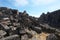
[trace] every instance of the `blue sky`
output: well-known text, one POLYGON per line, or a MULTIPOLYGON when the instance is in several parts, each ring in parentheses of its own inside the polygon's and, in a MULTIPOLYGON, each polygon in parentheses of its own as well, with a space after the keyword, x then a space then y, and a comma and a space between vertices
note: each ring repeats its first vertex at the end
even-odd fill
POLYGON ((26 10, 28 14, 33 16, 38 17, 44 12, 45 13, 54 11, 60 9, 60 0, 0 0, 0 7, 6 7, 19 10, 20 12, 24 12, 22 11, 26 10))

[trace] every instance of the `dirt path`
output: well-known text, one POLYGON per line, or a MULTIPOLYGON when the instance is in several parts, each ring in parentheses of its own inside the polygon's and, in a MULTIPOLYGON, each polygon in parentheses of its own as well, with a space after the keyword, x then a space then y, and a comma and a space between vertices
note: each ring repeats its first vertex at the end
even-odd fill
POLYGON ((32 39, 29 40, 46 40, 46 38, 49 34, 48 33, 44 33, 42 32, 41 34, 37 34, 37 33, 33 35, 32 39))
POLYGON ((25 30, 33 35, 34 36, 30 39, 28 40, 46 40, 46 37, 50 34, 43 32, 39 34, 32 30, 31 31, 27 30, 25 30))

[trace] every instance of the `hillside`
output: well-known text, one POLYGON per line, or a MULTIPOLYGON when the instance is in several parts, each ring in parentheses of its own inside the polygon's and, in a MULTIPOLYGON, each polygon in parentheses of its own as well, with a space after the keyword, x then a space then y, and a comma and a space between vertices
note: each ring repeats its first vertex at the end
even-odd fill
POLYGON ((53 12, 49 12, 46 14, 43 13, 39 18, 35 17, 29 15, 26 11, 20 12, 18 10, 4 7, 0 7, 0 40, 60 40, 60 10, 57 10, 53 12))

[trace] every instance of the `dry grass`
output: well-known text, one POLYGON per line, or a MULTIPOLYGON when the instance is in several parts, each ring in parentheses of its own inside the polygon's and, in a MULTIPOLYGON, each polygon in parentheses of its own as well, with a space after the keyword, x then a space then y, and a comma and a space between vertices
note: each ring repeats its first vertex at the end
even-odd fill
POLYGON ((31 31, 27 30, 25 30, 33 35, 34 36, 30 39, 28 40, 46 40, 46 37, 50 34, 43 32, 39 34, 32 30, 31 31))
POLYGON ((33 35, 32 39, 28 39, 31 40, 46 40, 46 37, 50 34, 42 32, 41 34, 37 34, 37 33, 33 35))

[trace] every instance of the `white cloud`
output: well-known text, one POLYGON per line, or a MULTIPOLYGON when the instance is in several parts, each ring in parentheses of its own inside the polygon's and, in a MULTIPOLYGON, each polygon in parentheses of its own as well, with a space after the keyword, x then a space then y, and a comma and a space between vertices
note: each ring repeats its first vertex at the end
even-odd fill
POLYGON ((60 4, 56 4, 56 5, 49 6, 47 10, 51 11, 50 12, 60 9, 60 4))
POLYGON ((34 4, 32 5, 45 5, 56 2, 58 0, 32 0, 30 1, 34 4))
POLYGON ((28 0, 14 0, 14 5, 18 7, 22 6, 26 6, 28 4, 28 0))
POLYGON ((29 0, 31 1, 27 0, 9 0, 13 5, 18 7, 23 6, 23 7, 27 5, 29 5, 33 6, 31 5, 36 6, 40 6, 38 5, 42 6, 40 5, 45 5, 56 2, 58 0, 29 0))

